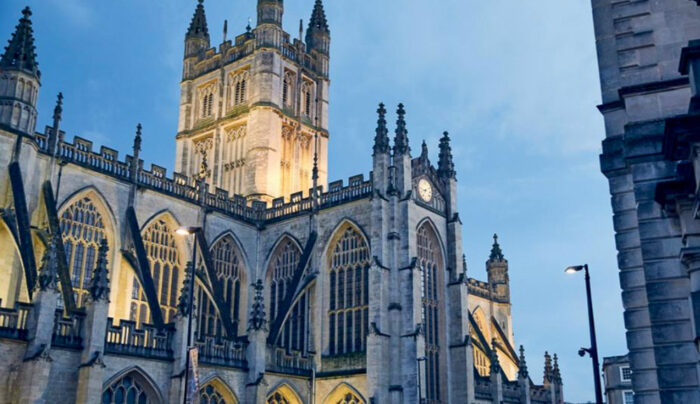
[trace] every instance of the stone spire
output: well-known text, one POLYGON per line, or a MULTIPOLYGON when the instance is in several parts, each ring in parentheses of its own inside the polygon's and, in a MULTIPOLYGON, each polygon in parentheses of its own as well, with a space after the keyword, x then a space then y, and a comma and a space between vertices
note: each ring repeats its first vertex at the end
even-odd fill
POLYGON ((544 365, 544 371, 543 380, 545 384, 549 383, 553 381, 553 374, 552 363, 550 355, 546 352, 545 351, 544 360, 545 358, 544 365))
POLYGON ((492 339, 492 343, 490 359, 490 374, 492 375, 497 374, 495 375, 500 374, 501 370, 501 368, 498 356, 496 345, 496 339, 492 339))
POLYGON ((410 154, 410 150, 406 126, 404 105, 401 102, 398 106, 397 113, 398 117, 396 122, 397 126, 395 131, 394 144, 394 155, 399 155, 410 154))
POLYGON ((266 328, 266 316, 264 307, 263 284, 262 280, 258 279, 256 283, 252 285, 255 291, 254 299, 250 315, 248 330, 261 330, 266 328))
POLYGON ((0 67, 4 70, 21 70, 34 76, 38 79, 40 76, 34 42, 32 23, 30 19, 32 13, 29 7, 25 7, 22 12, 23 16, 19 21, 4 53, 0 59, 0 67))
POLYGON ((560 371, 558 363, 558 358, 556 352, 553 356, 553 364, 552 379, 554 383, 561 384, 562 380, 560 371))
POLYGON ((50 289, 57 290, 58 284, 58 259, 57 250, 56 235, 51 235, 49 241, 49 242, 43 255, 40 270, 35 287, 35 290, 45 290, 50 289))
POLYGON ((141 150, 142 138, 142 125, 139 123, 137 126, 132 149, 134 161, 138 162, 139 155, 141 150))
POLYGON ((455 172, 452 153, 450 144, 450 140, 448 132, 444 131, 439 143, 438 175, 444 178, 455 178, 456 174, 455 172))
POLYGON ((195 38, 206 39, 207 43, 210 40, 209 35, 206 17, 204 8, 203 4, 203 0, 198 0, 198 4, 196 8, 189 27, 185 38, 195 38))
POLYGON ((490 257, 489 257, 491 261, 502 261, 504 260, 504 256, 502 251, 498 242, 498 236, 499 235, 495 234, 493 236, 494 242, 491 250, 490 257))
POLYGON ((98 250, 97 261, 88 288, 91 297, 93 301, 106 300, 108 299, 110 290, 109 284, 108 271, 107 253, 109 249, 108 247, 107 240, 103 238, 98 250))
POLYGON ((528 378, 529 376, 523 345, 520 345, 519 352, 519 365, 518 376, 522 378, 528 378))
POLYGON ((188 261, 185 270, 185 276, 183 281, 183 285, 181 289, 180 294, 177 305, 178 314, 185 317, 191 314, 191 301, 192 297, 190 294, 190 282, 192 282, 193 271, 194 267, 192 261, 188 261))
POLYGON ((386 114, 386 110, 384 104, 380 103, 377 110, 378 116, 377 124, 376 133, 374 140, 374 144, 373 148, 374 154, 388 153, 390 148, 388 134, 387 123, 385 118, 386 114))

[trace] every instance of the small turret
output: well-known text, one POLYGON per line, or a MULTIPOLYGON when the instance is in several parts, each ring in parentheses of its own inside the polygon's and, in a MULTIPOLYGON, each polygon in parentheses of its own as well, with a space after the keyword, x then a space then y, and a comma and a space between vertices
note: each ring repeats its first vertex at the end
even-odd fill
POLYGON ((529 376, 523 345, 520 345, 519 352, 519 364, 518 377, 521 378, 525 379, 529 377, 529 376))
POLYGON ((510 302, 508 267, 508 262, 505 258, 498 242, 498 237, 495 233, 493 237, 494 240, 489 259, 486 263, 486 268, 488 276, 488 280, 493 297, 502 302, 510 302))
POLYGON ((108 300, 110 289, 109 285, 107 256, 108 248, 106 239, 102 239, 98 252, 96 265, 91 278, 88 289, 90 293, 90 296, 93 301, 108 300))
POLYGON ((329 55, 330 43, 330 32, 325 13, 322 1, 320 0, 316 0, 306 34, 306 40, 308 51, 315 50, 325 55, 329 55))
POLYGON ((257 9, 257 25, 271 24, 279 26, 281 29, 284 8, 283 4, 283 0, 258 0, 257 9))
POLYGON ((0 124, 27 135, 33 135, 35 129, 37 113, 36 109, 40 79, 40 74, 35 49, 32 25, 30 18, 32 12, 27 6, 22 12, 23 16, 16 27, 0 60, 0 71, 2 75, 0 89, 0 124))
POLYGON ((183 66, 183 78, 189 77, 199 56, 210 47, 210 39, 205 12, 203 4, 203 0, 199 0, 185 37, 184 65, 183 66))

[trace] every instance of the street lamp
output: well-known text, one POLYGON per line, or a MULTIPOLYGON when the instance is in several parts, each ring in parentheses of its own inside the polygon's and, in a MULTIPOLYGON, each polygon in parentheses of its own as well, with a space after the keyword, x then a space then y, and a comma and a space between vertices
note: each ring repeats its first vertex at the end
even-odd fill
POLYGON ((195 235, 192 246, 192 259, 191 257, 192 272, 190 275, 190 281, 188 286, 189 292, 189 300, 188 305, 189 310, 187 334, 187 353, 186 358, 185 381, 184 385, 185 389, 183 400, 183 404, 188 404, 188 394, 189 390, 188 385, 190 362, 190 351, 192 343, 191 339, 192 329, 194 290, 196 261, 197 241, 197 234, 202 231, 202 227, 183 227, 178 228, 175 233, 181 236, 186 236, 195 235))
POLYGON ((591 344, 591 348, 581 348, 578 355, 583 356, 588 353, 592 359, 593 371, 595 385, 596 403, 601 404, 603 403, 601 385, 598 354, 595 327, 592 303, 589 271, 587 263, 583 265, 575 266, 570 266, 565 269, 565 273, 572 274, 584 270, 587 298, 590 336, 591 344))

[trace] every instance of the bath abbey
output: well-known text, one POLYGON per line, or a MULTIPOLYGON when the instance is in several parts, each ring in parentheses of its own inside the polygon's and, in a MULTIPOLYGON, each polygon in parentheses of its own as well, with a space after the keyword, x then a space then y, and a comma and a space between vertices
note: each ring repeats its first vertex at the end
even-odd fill
POLYGON ((387 107, 379 103, 376 132, 368 135, 372 172, 328 182, 330 28, 321 0, 309 1, 312 13, 296 39, 282 29, 284 0, 257 0, 257 23, 217 46, 211 42, 203 0, 198 0, 185 34, 174 173, 140 159, 141 141, 149 133, 134 121, 133 149, 121 157, 117 150, 61 131, 63 95, 58 94, 52 116, 36 108, 42 82, 29 7, 18 11, 17 27, 1 27, 10 40, 0 59, 0 404, 9 403, 253 403, 258 404, 563 403, 563 384, 556 355, 544 354, 544 376, 529 373, 523 348, 514 342, 508 262, 495 234, 491 251, 484 251, 487 281, 470 278, 462 249, 462 224, 457 209, 457 180, 448 132, 441 136, 437 165, 430 162, 425 141, 416 157, 411 153, 404 105, 395 107, 396 124, 389 128, 387 107))

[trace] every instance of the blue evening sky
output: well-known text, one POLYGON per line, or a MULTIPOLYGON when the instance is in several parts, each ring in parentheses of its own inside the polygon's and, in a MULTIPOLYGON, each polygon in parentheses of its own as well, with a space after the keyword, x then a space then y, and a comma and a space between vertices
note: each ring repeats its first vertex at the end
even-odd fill
MULTIPOLYGON (((590 1, 439 0, 325 0, 331 32, 330 180, 370 171, 377 102, 387 103, 393 133, 396 103, 406 104, 408 128, 414 156, 419 153, 421 139, 427 139, 432 160, 437 161, 437 142, 443 129, 451 132, 459 182, 460 213, 470 276, 483 279, 493 232, 497 232, 509 263, 516 344, 525 344, 531 377, 541 384, 544 350, 559 353, 567 402, 593 399, 590 360, 577 357, 577 349, 589 345, 583 276, 564 275, 564 266, 588 262, 591 267, 601 357, 626 353, 619 284, 607 182, 599 170, 598 156, 605 129, 596 107, 600 100, 590 1)), ((151 162, 173 168, 184 33, 197 3, 193 0, 144 1, 140 0, 1 0, 0 5, 0 41, 8 40, 25 4, 32 7, 38 57, 42 74, 38 130, 50 123, 56 93, 62 91, 65 95, 63 127, 71 140, 74 134, 117 149, 124 155, 130 151, 135 126, 140 121, 144 125, 143 157, 149 167, 151 162)), ((249 17, 255 21, 255 0, 206 0, 205 4, 213 46, 220 44, 223 21, 228 18, 229 38, 243 31, 249 17)), ((300 17, 308 21, 314 0, 286 0, 284 24, 295 38, 300 17)))

